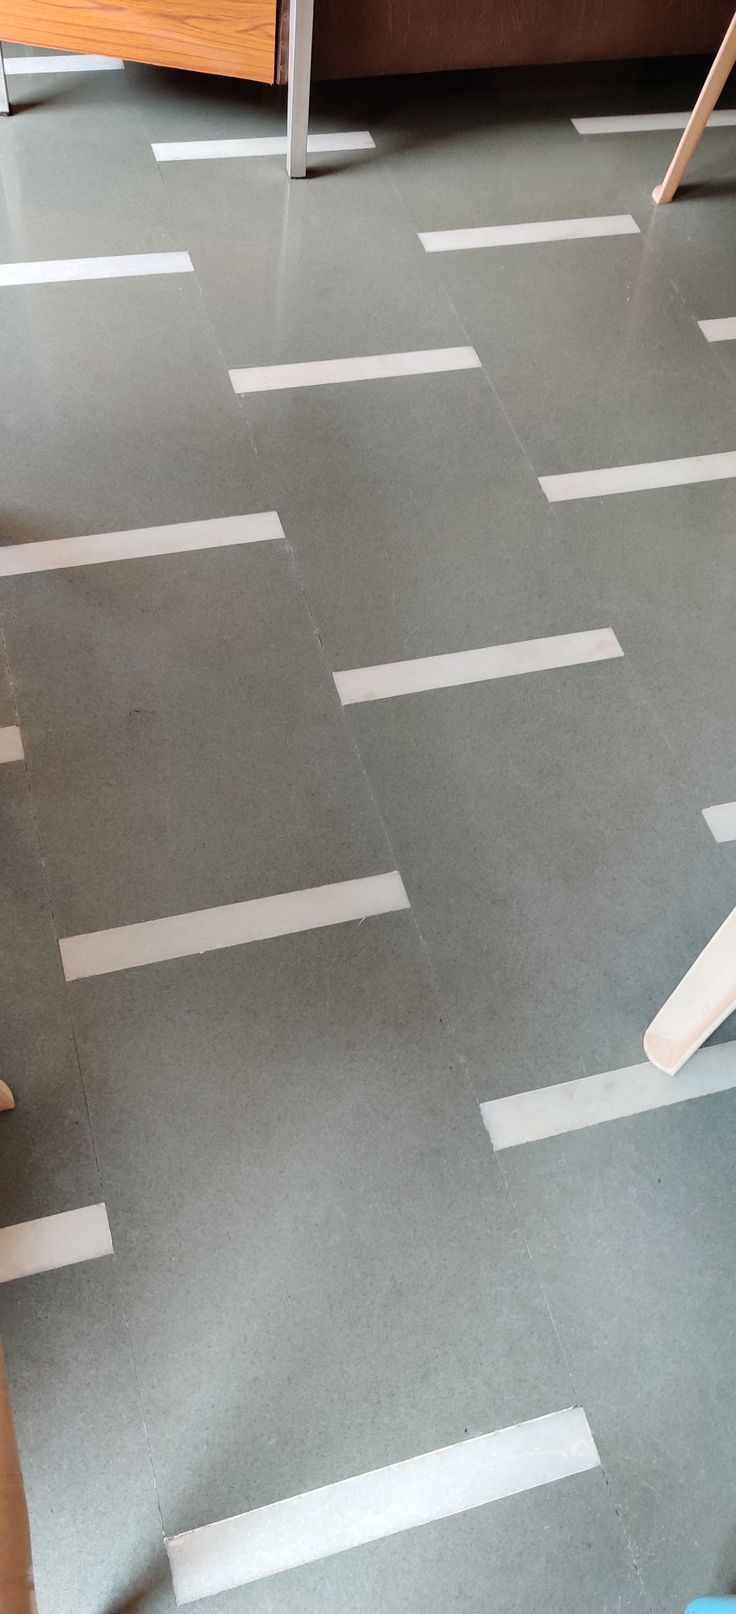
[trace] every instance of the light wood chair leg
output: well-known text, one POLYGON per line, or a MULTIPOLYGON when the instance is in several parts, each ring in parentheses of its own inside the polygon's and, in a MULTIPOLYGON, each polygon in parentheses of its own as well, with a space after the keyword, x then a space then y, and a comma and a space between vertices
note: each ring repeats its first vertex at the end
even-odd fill
POLYGON ((18 1455, 2 1350, 0 1346, 0 1608, 3 1614, 35 1614, 35 1604, 30 1534, 24 1488, 18 1455))
POLYGON ((644 1036, 644 1051, 655 1066, 668 1074, 675 1075, 711 1034, 736 1007, 736 909, 734 909, 711 939, 650 1025, 644 1036))
POLYGON ((4 1081, 0 1080, 0 1112, 8 1110, 12 1110, 15 1106, 15 1101, 11 1089, 4 1081))
POLYGON ((736 12, 728 28, 663 181, 652 193, 655 203, 662 204, 672 200, 683 178, 689 163, 698 145, 712 111, 736 62, 736 12))

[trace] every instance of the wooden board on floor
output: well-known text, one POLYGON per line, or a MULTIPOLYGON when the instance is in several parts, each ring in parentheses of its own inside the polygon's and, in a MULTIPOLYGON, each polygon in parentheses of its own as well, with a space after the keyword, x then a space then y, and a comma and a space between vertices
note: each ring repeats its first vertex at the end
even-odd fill
POLYGON ((165 0, 2 0, 2 38, 9 41, 69 51, 116 56, 132 60, 272 83, 275 75, 277 0, 165 0))

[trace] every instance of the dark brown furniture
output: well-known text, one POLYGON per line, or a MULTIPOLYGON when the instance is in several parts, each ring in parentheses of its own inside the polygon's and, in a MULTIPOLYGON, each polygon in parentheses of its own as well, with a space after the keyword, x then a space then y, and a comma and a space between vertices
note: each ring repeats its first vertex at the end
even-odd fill
POLYGON ((733 10, 732 0, 315 0, 313 78, 318 79, 571 62, 600 61, 653 56, 713 54, 719 46, 733 10))

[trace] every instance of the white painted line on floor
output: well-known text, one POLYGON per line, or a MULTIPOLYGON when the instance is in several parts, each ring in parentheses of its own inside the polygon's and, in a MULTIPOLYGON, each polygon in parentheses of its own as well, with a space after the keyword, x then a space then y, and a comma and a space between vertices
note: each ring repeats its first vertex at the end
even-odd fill
POLYGON ((736 451, 718 453, 540 477, 538 482, 549 502, 557 502, 597 497, 732 478, 736 476, 736 451))
POLYGON ((28 56, 5 56, 4 60, 5 70, 8 75, 33 75, 55 73, 76 73, 88 71, 102 71, 121 70, 125 64, 121 59, 96 55, 79 55, 70 53, 62 55, 56 54, 28 56))
POLYGON ((0 1283, 113 1254, 109 1224, 105 1204, 97 1204, 0 1228, 0 1283))
POLYGON ((623 650, 610 627, 532 640, 336 672, 333 676, 343 705, 384 699, 430 690, 548 670, 623 656, 623 650))
POLYGON ((638 224, 630 214, 587 217, 481 227, 453 229, 420 233, 419 238, 427 252, 437 252, 583 239, 640 233, 638 224))
POLYGON ((499 1151, 736 1088, 736 1041, 701 1049, 675 1077, 666 1075, 647 1062, 480 1104, 483 1118, 495 1150, 499 1151))
POLYGON ((425 1454, 175 1536, 166 1541, 177 1603, 181 1604, 228 1590, 442 1519, 599 1467, 601 1461, 584 1411, 570 1408, 425 1454))
POLYGON ((230 378, 235 392, 239 394, 370 380, 479 368, 482 362, 473 347, 465 346, 365 356, 229 370, 230 378))
POLYGON ((736 339, 736 317, 726 317, 697 321, 703 334, 710 343, 736 339))
MULTIPOLYGON (((152 143, 152 150, 157 162, 163 162, 241 158, 285 155, 287 151, 287 136, 281 135, 152 143)), ((359 130, 308 135, 308 153, 313 154, 373 149, 376 143, 368 130, 359 130)))
POLYGON ((59 943, 65 978, 69 981, 329 926, 408 908, 410 904, 400 874, 392 872, 227 905, 62 939, 59 943))
POLYGON ((0 547, 0 578, 37 572, 151 556, 172 554, 280 539, 284 536, 277 512, 266 512, 181 523, 163 526, 27 543, 0 547))
POLYGON ((702 810, 703 816, 716 842, 723 843, 736 840, 736 802, 728 802, 707 807, 702 810))
POLYGON ((194 272, 188 252, 163 252, 165 253, 142 254, 61 260, 46 260, 0 264, 0 287, 162 275, 194 272))
POLYGON ((0 727, 0 763, 24 760, 24 751, 20 731, 17 726, 0 727))
MULTIPOLYGON (((572 124, 580 135, 596 135, 647 132, 684 129, 691 115, 690 111, 665 113, 646 113, 572 118, 572 124)), ((736 111, 725 109, 712 113, 708 122, 709 127, 736 126, 736 111)))

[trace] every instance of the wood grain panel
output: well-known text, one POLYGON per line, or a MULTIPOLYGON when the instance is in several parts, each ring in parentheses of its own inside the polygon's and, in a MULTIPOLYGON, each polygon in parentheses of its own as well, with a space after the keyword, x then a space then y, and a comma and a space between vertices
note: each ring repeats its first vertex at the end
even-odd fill
POLYGON ((275 78, 276 21, 277 0, 0 0, 0 36, 8 41, 81 52, 117 56, 130 60, 270 82, 275 78))
POLYGON ((316 0, 314 30, 314 77, 319 78, 364 76, 469 68, 496 67, 706 53, 715 51, 733 12, 734 0, 316 0))

